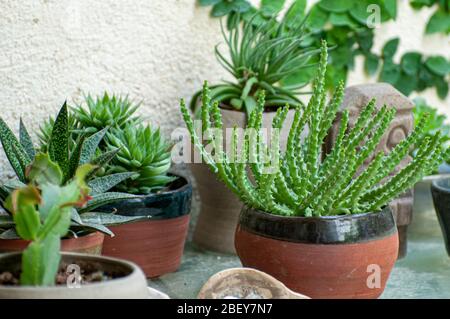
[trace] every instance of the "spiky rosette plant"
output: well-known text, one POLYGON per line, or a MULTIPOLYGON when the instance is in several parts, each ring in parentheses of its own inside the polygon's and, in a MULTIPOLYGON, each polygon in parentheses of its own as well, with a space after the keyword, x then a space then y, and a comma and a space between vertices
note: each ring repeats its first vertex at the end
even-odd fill
POLYGON ((135 194, 147 194, 153 191, 159 190, 176 178, 167 174, 171 164, 171 145, 161 136, 160 129, 154 129, 148 125, 137 125, 129 124, 123 129, 113 129, 107 135, 107 150, 119 149, 117 156, 108 167, 108 173, 114 173, 131 172, 136 173, 129 179, 125 180, 115 187, 119 190, 135 194))
MULTIPOLYGON (((29 167, 33 162, 35 169, 40 167, 44 173, 50 168, 46 165, 38 166, 42 163, 47 163, 43 160, 48 156, 51 163, 55 163, 61 171, 61 186, 65 184, 74 178, 77 168, 85 164, 92 164, 95 168, 86 178, 91 190, 92 198, 85 207, 73 211, 72 215, 74 235, 89 228, 112 234, 104 225, 129 221, 121 216, 110 214, 106 216, 93 211, 98 207, 122 200, 137 197, 131 194, 107 191, 124 180, 131 177, 133 173, 124 171, 117 174, 109 174, 97 178, 96 173, 107 165, 118 153, 119 149, 112 149, 97 156, 98 145, 103 139, 108 129, 108 127, 92 135, 81 134, 77 139, 76 143, 72 145, 71 138, 69 115, 66 103, 63 104, 54 122, 46 153, 41 152, 35 149, 34 144, 24 124, 20 120, 19 140, 0 117, 0 140, 4 151, 17 177, 16 179, 8 180, 0 184, 0 202, 5 209, 4 202, 11 192, 22 187, 31 181, 29 173, 29 167)), ((5 233, 12 227, 10 218, 0 220, 0 237, 6 237, 5 233)))
MULTIPOLYGON (((295 105, 302 104, 297 95, 302 94, 301 89, 309 83, 309 81, 292 81, 286 86, 286 80, 313 66, 311 59, 319 53, 319 49, 306 46, 304 41, 307 35, 304 29, 304 22, 286 28, 285 21, 279 23, 273 18, 254 26, 253 21, 243 22, 238 18, 234 27, 229 30, 227 35, 222 25, 223 37, 226 43, 228 51, 225 56, 216 45, 215 52, 218 60, 225 69, 234 77, 235 81, 211 86, 211 97, 213 101, 217 101, 235 109, 246 111, 249 116, 257 104, 257 97, 262 90, 266 91, 265 107, 275 107, 286 104, 295 105)), ((192 98, 190 108, 195 111, 201 91, 199 91, 192 98)))
POLYGON ((105 92, 103 96, 96 97, 95 100, 90 94, 85 97, 86 108, 81 105, 79 105, 73 109, 75 117, 85 132, 92 133, 98 132, 106 127, 118 128, 123 129, 127 124, 132 123, 137 124, 141 121, 139 117, 134 115, 136 111, 139 107, 140 103, 134 103, 127 97, 112 95, 112 98, 105 92))
MULTIPOLYGON (((37 134, 39 145, 39 150, 44 153, 48 151, 48 148, 52 133, 55 122, 55 118, 53 116, 49 116, 39 127, 37 134)), ((72 113, 68 113, 68 119, 69 141, 69 148, 72 149, 76 146, 77 140, 80 136, 79 131, 79 125, 77 120, 72 113)))
MULTIPOLYGON (((261 130, 262 114, 265 103, 264 94, 260 94, 256 110, 250 116, 242 146, 239 151, 238 129, 234 128, 231 141, 232 149, 227 155, 224 151, 221 138, 214 138, 214 154, 208 151, 196 134, 191 117, 183 101, 181 103, 181 110, 193 142, 200 151, 204 159, 224 183, 247 205, 274 214, 289 216, 317 216, 360 213, 378 211, 391 200, 409 188, 425 175, 434 170, 448 151, 441 146, 439 133, 424 139, 420 146, 416 144, 423 132, 427 119, 423 117, 412 133, 387 154, 383 152, 373 153, 394 117, 395 110, 385 106, 377 111, 374 99, 364 108, 354 125, 350 126, 348 110, 343 111, 338 134, 332 150, 325 155, 322 151, 322 146, 336 116, 343 97, 343 83, 339 85, 332 99, 327 104, 324 84, 327 55, 326 44, 323 42, 318 74, 313 85, 313 94, 307 106, 296 108, 294 121, 290 129, 286 151, 280 151, 276 133, 283 125, 290 106, 279 108, 272 124, 272 139, 270 147, 263 141, 261 130), (418 148, 417 155, 402 169, 395 174, 395 168, 408 154, 413 144, 418 148), (301 133, 307 125, 309 130, 305 139, 301 138, 301 133), (250 134, 249 130, 254 130, 257 134, 250 134)), ((214 128, 221 133, 223 124, 217 102, 212 103, 207 90, 203 90, 204 97, 202 108, 202 128, 205 135, 214 128)))

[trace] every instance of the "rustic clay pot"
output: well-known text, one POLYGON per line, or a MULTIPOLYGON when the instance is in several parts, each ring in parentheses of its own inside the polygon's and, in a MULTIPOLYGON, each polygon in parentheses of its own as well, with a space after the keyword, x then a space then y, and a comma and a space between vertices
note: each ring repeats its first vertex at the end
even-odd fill
MULTIPOLYGON (((193 236, 193 242, 200 247, 210 250, 223 253, 235 253, 234 240, 234 235, 240 212, 243 203, 219 180, 215 174, 211 172, 206 164, 202 163, 192 163, 190 168, 197 183, 198 190, 200 195, 201 209, 193 236)), ((247 121, 245 112, 237 111, 233 109, 229 109, 221 108, 222 119, 224 128, 232 128, 235 126, 242 128, 246 126, 247 121)), ((281 149, 285 149, 288 135, 296 111, 290 110, 280 133, 280 145, 281 149)), ((264 112, 262 128, 270 128, 272 124, 272 120, 277 112, 264 112)), ((226 140, 225 147, 229 147, 230 141, 226 140)))
MULTIPOLYGON (((144 275, 138 266, 128 261, 91 255, 68 253, 62 253, 62 261, 68 264, 77 264, 77 262, 90 262, 98 264, 99 269, 109 273, 116 273, 124 275, 118 278, 103 282, 83 285, 79 288, 75 288, 71 289, 64 286, 43 287, 19 286, 0 286, 0 298, 17 299, 91 299, 95 298, 100 299, 123 299, 127 298, 140 299, 146 299, 150 298, 155 299, 167 298, 167 296, 153 289, 149 289, 144 275)), ((20 271, 21 263, 21 253, 10 253, 8 254, 0 255, 0 272, 7 271, 15 272, 20 271)))
MULTIPOLYGON (((170 190, 159 194, 153 194, 141 198, 124 201, 114 204, 113 208, 117 210, 116 214, 131 216, 149 216, 148 220, 133 222, 121 225, 108 227, 114 232, 115 236, 111 238, 105 238, 103 249, 103 255, 126 259, 134 262, 142 268, 147 277, 157 277, 177 270, 180 264, 188 229, 192 194, 192 186, 185 178, 180 177, 170 185, 170 190)), ((107 209, 103 206, 102 210, 107 209)))
POLYGON ((439 222, 444 239, 447 253, 450 257, 450 178, 444 178, 433 181, 431 185, 431 191, 433 199, 435 209, 439 222))
MULTIPOLYGON (((94 232, 89 234, 75 238, 62 239, 61 244, 61 250, 67 252, 92 254, 97 255, 101 254, 103 242, 105 237, 103 233, 98 232, 94 232)), ((22 251, 28 246, 29 242, 21 239, 0 239, 0 253, 15 252, 22 251)))
POLYGON ((198 295, 198 299, 309 299, 307 296, 294 292, 288 288, 278 280, 271 276, 263 272, 250 268, 231 268, 219 272, 212 276, 208 280, 201 289, 198 295))
POLYGON ((237 253, 244 266, 258 269, 271 275, 282 282, 293 291, 315 298, 377 298, 383 291, 392 268, 397 258, 398 250, 398 235, 394 218, 389 207, 380 212, 341 216, 311 217, 286 217, 274 215, 244 207, 241 214, 235 240, 237 253), (373 276, 379 269, 379 281, 372 282, 373 276))

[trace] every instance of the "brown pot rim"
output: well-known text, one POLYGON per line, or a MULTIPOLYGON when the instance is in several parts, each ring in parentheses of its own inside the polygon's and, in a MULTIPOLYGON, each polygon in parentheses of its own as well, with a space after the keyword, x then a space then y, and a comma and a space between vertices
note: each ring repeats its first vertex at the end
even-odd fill
POLYGON ((291 216, 283 216, 271 214, 263 211, 251 208, 245 205, 242 209, 239 219, 239 224, 242 229, 261 236, 286 241, 300 243, 325 244, 345 244, 363 242, 387 237, 392 235, 397 232, 396 223, 389 206, 384 207, 380 212, 370 212, 357 214, 330 216, 313 217, 291 216))

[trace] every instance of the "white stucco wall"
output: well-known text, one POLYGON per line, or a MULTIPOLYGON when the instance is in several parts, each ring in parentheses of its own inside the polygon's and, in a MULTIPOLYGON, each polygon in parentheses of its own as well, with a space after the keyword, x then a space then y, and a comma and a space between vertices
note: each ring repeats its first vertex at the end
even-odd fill
MULTIPOLYGON (((11 125, 17 128, 20 115, 34 129, 49 112, 54 113, 65 100, 80 100, 81 92, 100 93, 105 90, 121 93, 129 93, 132 98, 144 101, 142 112, 166 131, 182 123, 178 110, 179 97, 189 98, 200 86, 204 78, 212 82, 227 76, 215 59, 213 52, 214 45, 221 41, 218 20, 209 17, 210 8, 198 8, 193 0, 0 0, 0 115, 11 125)), ((395 36, 402 37, 400 52, 413 49, 432 54, 441 54, 448 57, 450 46, 448 36, 423 36, 423 28, 432 10, 424 10, 418 13, 413 12, 405 0, 401 0, 397 22, 385 24, 378 32, 375 48, 379 49, 386 40, 395 36)), ((434 104, 450 114, 449 99, 445 102, 439 100, 431 89, 425 96, 434 104)), ((375 81, 362 76, 362 61, 350 78, 350 83, 357 83, 375 81)), ((10 169, 0 151, 0 176, 10 169)))

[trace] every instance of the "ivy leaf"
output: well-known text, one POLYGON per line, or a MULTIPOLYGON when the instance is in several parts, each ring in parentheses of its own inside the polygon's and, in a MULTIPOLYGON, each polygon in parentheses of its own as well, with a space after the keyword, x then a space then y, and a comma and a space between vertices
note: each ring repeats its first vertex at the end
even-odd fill
POLYGON ((403 71, 408 75, 412 76, 418 73, 420 67, 422 56, 420 53, 416 52, 409 52, 405 54, 404 54, 401 59, 401 64, 400 62, 403 71))
POLYGON ((384 46, 382 50, 382 55, 384 59, 392 59, 396 52, 399 44, 399 38, 396 38, 389 40, 384 46))
POLYGON ((380 81, 383 82, 389 83, 393 85, 397 82, 400 76, 401 71, 400 66, 395 64, 392 60, 386 60, 383 65, 383 67, 380 76, 380 81))
POLYGON ((440 56, 432 56, 434 57, 429 57, 425 62, 426 67, 432 72, 438 75, 445 76, 450 72, 450 64, 444 57, 440 56))
POLYGON ((411 76, 405 73, 406 72, 401 72, 401 73, 398 80, 397 81, 394 86, 402 93, 407 96, 408 96, 416 89, 418 82, 418 78, 414 76, 411 76))
POLYGON ((445 33, 449 33, 450 31, 450 14, 445 12, 444 10, 440 8, 433 15, 428 22, 427 26, 426 27, 426 34, 430 34, 440 32, 445 33))
POLYGON ((369 53, 366 56, 365 62, 364 65, 365 72, 369 75, 373 75, 377 72, 379 64, 379 59, 375 54, 369 53))
POLYGON ((371 48, 372 48, 373 44, 374 33, 370 30, 365 30, 367 31, 357 33, 357 41, 362 51, 371 53, 370 52, 371 48))
POLYGON ((437 93, 440 99, 444 99, 447 97, 449 90, 449 85, 447 81, 442 78, 439 78, 439 80, 437 80, 435 85, 436 87, 437 93))
POLYGON ((353 21, 353 19, 347 14, 349 13, 336 13, 334 12, 330 14, 330 23, 336 26, 347 26, 351 28, 355 28, 359 25, 357 23, 353 21))
POLYGON ((318 31, 322 30, 328 19, 328 13, 320 8, 317 4, 310 10, 310 14, 306 22, 307 26, 313 31, 318 31))
POLYGON ((261 12, 264 16, 268 16, 269 17, 277 15, 282 9, 284 5, 285 1, 286 0, 262 0, 261 3, 261 12))
POLYGON ((345 12, 352 8, 355 2, 354 1, 344 0, 323 0, 318 3, 318 4, 322 9, 331 12, 340 13, 345 12))
POLYGON ((384 7, 389 15, 393 20, 395 20, 397 15, 397 0, 384 0, 384 7))
POLYGON ((214 17, 221 17, 226 15, 233 11, 233 4, 232 2, 224 1, 223 2, 219 2, 214 5, 212 9, 211 14, 214 17))
POLYGON ((413 8, 417 10, 425 6, 431 6, 433 4, 434 0, 411 0, 410 3, 413 8))
POLYGON ((385 7, 383 0, 358 0, 354 6, 349 12, 356 20, 365 26, 367 26, 367 22, 368 18, 373 16, 374 13, 370 10, 371 6, 375 5, 380 8, 380 22, 384 22, 391 19, 391 15, 385 7))

